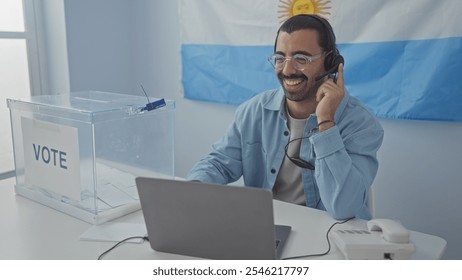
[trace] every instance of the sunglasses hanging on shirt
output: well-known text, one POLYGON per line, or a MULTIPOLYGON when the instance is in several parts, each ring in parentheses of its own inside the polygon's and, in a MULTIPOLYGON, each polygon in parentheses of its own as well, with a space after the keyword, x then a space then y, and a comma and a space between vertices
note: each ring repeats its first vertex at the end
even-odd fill
POLYGON ((313 170, 315 169, 314 165, 309 162, 299 158, 300 157, 292 157, 288 155, 288 148, 291 143, 295 141, 300 140, 301 142, 302 139, 310 137, 311 135, 308 136, 299 138, 296 138, 288 142, 285 147, 285 154, 288 159, 297 166, 303 168, 313 170))

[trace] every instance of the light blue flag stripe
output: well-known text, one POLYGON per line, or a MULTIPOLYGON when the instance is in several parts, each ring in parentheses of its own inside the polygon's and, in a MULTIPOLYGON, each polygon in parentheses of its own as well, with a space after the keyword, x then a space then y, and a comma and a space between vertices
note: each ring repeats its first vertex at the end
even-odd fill
POLYGON ((378 43, 346 44, 339 46, 341 52, 347 58, 346 65, 346 85, 352 94, 364 102, 377 116, 391 118, 431 120, 462 121, 462 81, 459 72, 462 67, 462 37, 455 38, 378 43))
MULTIPOLYGON (((345 59, 345 82, 350 94, 360 99, 379 117, 430 120, 462 121, 462 78, 459 71, 462 67, 462 36, 453 38, 373 43, 360 43, 342 44, 338 46, 345 59)), ((232 104, 239 104, 265 90, 280 86, 272 68, 266 59, 273 51, 273 46, 239 46, 217 45, 183 44, 181 49, 183 65, 182 81, 186 98, 232 104)))
POLYGON ((266 58, 273 53, 273 47, 267 46, 240 46, 218 45, 182 45, 182 55, 183 67, 182 79, 185 95, 187 98, 199 100, 219 102, 229 104, 240 104, 265 89, 270 89, 279 86, 272 68, 266 58))

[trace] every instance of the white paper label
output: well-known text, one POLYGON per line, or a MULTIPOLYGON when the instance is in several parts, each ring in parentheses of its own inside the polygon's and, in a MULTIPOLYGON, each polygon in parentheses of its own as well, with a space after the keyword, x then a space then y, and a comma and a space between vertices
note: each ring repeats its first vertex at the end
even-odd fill
POLYGON ((28 118, 22 117, 21 121, 23 137, 25 173, 25 181, 26 185, 38 186, 76 200, 80 202, 80 167, 79 152, 78 129, 76 128, 28 118))

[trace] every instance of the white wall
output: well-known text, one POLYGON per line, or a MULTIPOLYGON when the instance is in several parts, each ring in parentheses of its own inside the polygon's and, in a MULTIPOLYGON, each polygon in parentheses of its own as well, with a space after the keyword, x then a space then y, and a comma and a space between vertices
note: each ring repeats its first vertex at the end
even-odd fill
POLYGON ((70 77, 70 87, 72 91, 96 89, 103 91, 132 93, 133 88, 134 70, 133 49, 133 39, 132 32, 134 31, 132 11, 135 6, 142 1, 113 0, 64 0, 64 5, 66 20, 69 71, 70 77))
POLYGON ((448 243, 446 258, 453 258, 462 259, 462 242, 461 238, 462 226, 462 123, 394 120, 381 120, 385 133, 384 142, 379 153, 380 166, 374 185, 376 201, 375 206, 377 216, 398 219, 410 229, 440 236, 446 239, 448 243))
MULTIPOLYGON (((234 106, 187 100, 181 96, 180 77, 179 30, 177 1, 149 0, 65 0, 70 72, 71 90, 91 89, 133 93, 139 92, 139 83, 143 84, 150 94, 175 100, 177 104, 176 117, 176 174, 183 177, 192 165, 210 149, 210 145, 222 135, 233 118, 234 106)), ((376 197, 375 204, 377 216, 399 219, 411 229, 443 237, 449 242, 445 258, 452 259, 462 259, 462 242, 459 237, 462 230, 462 152, 462 123, 446 123, 421 121, 381 120, 385 130, 384 143, 379 153, 380 167, 374 186, 376 197)))
POLYGON ((42 87, 40 93, 36 92, 32 94, 55 94, 69 91, 70 87, 69 80, 69 71, 65 23, 64 4, 63 0, 55 0, 53 1, 40 1, 35 2, 36 16, 37 23, 36 25, 39 35, 37 39, 39 47, 40 58, 40 67, 42 87))

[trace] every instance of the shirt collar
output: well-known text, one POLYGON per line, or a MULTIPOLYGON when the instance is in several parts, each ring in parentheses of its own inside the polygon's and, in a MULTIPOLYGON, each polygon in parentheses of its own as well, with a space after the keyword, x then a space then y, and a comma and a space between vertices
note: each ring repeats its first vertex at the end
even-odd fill
POLYGON ((284 111, 285 102, 284 101, 284 93, 282 87, 278 88, 278 89, 273 91, 270 97, 271 98, 268 98, 264 104, 264 108, 270 110, 277 111, 279 110, 284 111))

